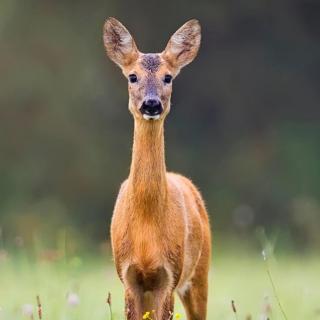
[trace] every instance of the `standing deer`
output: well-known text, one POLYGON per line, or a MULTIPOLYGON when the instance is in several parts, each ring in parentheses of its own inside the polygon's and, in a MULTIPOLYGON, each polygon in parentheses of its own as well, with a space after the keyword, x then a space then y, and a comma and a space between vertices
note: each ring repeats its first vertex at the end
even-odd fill
POLYGON ((133 38, 125 27, 116 18, 108 18, 104 24, 103 37, 107 54, 122 70, 129 83, 129 109, 134 118, 134 138, 131 167, 128 179, 122 184, 115 206, 111 227, 111 234, 113 254, 118 274, 125 288, 125 308, 126 318, 132 320, 140 320, 145 312, 153 310, 152 318, 159 320, 172 319, 174 303, 174 291, 176 290, 184 305, 188 320, 206 320, 208 285, 208 275, 211 246, 210 226, 205 206, 200 193, 190 180, 180 175, 166 171, 164 148, 164 121, 170 109, 170 101, 172 90, 172 81, 183 67, 191 62, 197 54, 200 45, 201 31, 198 20, 190 20, 174 33, 163 52, 158 54, 146 54, 139 52, 133 38))

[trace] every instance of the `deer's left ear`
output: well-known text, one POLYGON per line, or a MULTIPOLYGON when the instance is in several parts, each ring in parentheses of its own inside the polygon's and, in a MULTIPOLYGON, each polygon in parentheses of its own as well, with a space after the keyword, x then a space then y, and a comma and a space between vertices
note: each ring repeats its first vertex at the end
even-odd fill
POLYGON ((103 32, 103 38, 106 51, 110 59, 122 68, 129 65, 137 59, 139 54, 138 50, 134 41, 131 35, 127 29, 116 19, 111 17, 107 19, 104 25, 103 32))
POLYGON ((193 61, 196 56, 200 46, 201 38, 201 28, 199 23, 197 19, 192 19, 187 22, 174 33, 167 44, 166 48, 162 54, 165 60, 166 60, 174 67, 178 69, 183 67, 193 61))

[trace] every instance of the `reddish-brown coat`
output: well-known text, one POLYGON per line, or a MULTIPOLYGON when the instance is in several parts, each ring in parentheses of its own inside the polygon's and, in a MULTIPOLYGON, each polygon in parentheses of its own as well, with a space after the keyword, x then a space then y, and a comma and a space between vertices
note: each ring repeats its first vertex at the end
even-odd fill
MULTIPOLYGON (((189 320, 206 319, 207 292, 208 288, 208 275, 211 247, 210 227, 204 203, 199 192, 190 180, 180 175, 166 172, 164 149, 164 119, 170 108, 171 88, 158 86, 158 94, 163 98, 164 112, 159 120, 150 121, 144 120, 139 111, 139 99, 143 99, 143 89, 142 85, 134 87, 129 85, 129 108, 135 120, 132 160, 129 177, 122 185, 115 206, 111 228, 111 234, 113 253, 118 274, 125 287, 126 313, 127 319, 141 319, 144 312, 154 310, 153 318, 157 320, 168 320, 173 312, 173 291, 177 291, 184 305, 189 320)), ((152 77, 160 77, 167 71, 176 76, 182 66, 192 61, 196 54, 200 43, 200 28, 197 20, 191 20, 178 30, 171 39, 165 51, 159 55, 161 64, 152 77), (181 50, 177 50, 177 40, 185 37, 181 50)), ((142 80, 150 71, 141 69, 141 53, 136 51, 136 46, 128 31, 116 20, 112 18, 105 23, 104 38, 108 55, 121 67, 126 76, 134 70, 142 80)))

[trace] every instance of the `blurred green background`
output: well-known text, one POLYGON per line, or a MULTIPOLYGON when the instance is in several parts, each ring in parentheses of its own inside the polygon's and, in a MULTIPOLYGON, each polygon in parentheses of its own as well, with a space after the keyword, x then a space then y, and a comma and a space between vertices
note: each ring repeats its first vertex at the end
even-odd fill
POLYGON ((167 1, 105 1, 1 0, 0 5, 0 151, 0 236, 2 244, 9 246, 34 243, 39 237, 48 249, 63 237, 67 237, 70 250, 95 246, 109 239, 108 228, 120 182, 128 176, 131 153, 133 121, 127 109, 127 84, 120 71, 105 55, 102 39, 102 26, 106 17, 115 16, 129 28, 142 52, 158 52, 163 50, 171 34, 190 17, 200 19, 203 31, 202 47, 196 60, 182 72, 174 83, 173 106, 166 124, 166 146, 167 168, 192 178, 202 191, 212 218, 215 235, 222 243, 225 239, 258 243, 266 231, 280 247, 301 252, 320 248, 320 115, 319 100, 320 37, 319 0, 167 1))

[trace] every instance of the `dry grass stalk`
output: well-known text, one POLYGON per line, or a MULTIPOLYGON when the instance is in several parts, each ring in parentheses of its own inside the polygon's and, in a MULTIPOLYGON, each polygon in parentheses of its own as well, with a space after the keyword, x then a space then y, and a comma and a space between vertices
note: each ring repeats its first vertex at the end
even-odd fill
POLYGON ((262 253, 263 258, 265 262, 267 272, 268 276, 269 279, 274 293, 275 298, 278 304, 280 310, 282 314, 284 319, 287 320, 288 320, 287 316, 281 303, 275 286, 271 273, 268 261, 268 258, 265 250, 263 250, 262 253))
POLYGON ((109 307, 110 315, 110 320, 113 320, 112 305, 112 301, 111 294, 112 293, 108 292, 107 300, 106 301, 109 307))
POLYGON ((38 294, 36 298, 37 302, 38 318, 41 320, 42 320, 42 307, 40 299, 40 297, 38 294))
POLYGON ((235 316, 235 319, 238 320, 237 310, 235 304, 234 300, 232 300, 231 303, 232 310, 235 316))

